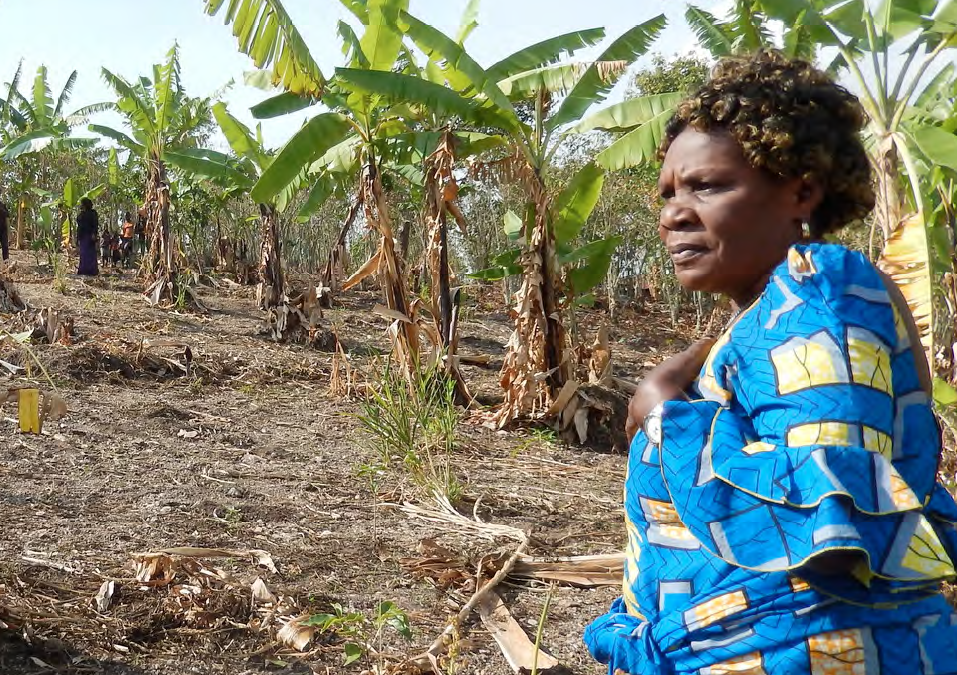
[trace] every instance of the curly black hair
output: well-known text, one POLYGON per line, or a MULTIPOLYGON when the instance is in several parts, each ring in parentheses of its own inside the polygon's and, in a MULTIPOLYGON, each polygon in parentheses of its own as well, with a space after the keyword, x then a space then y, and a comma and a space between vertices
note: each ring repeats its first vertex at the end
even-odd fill
POLYGON ((715 66, 707 83, 680 104, 675 115, 668 123, 659 152, 661 160, 677 136, 688 127, 704 132, 723 129, 735 137, 751 166, 783 178, 799 177, 821 187, 824 199, 812 216, 811 229, 815 237, 838 230, 850 222, 862 219, 873 209, 875 201, 870 164, 859 133, 866 123, 866 115, 858 99, 824 73, 805 61, 788 59, 776 51, 762 50, 751 56, 724 58, 715 66))

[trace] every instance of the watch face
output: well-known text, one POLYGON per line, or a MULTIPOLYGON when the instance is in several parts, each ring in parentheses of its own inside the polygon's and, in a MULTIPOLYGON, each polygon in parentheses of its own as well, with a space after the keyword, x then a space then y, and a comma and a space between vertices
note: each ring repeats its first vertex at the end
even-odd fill
POLYGON ((656 411, 652 411, 645 419, 645 432, 650 441, 657 445, 661 443, 661 438, 662 422, 660 412, 656 411))

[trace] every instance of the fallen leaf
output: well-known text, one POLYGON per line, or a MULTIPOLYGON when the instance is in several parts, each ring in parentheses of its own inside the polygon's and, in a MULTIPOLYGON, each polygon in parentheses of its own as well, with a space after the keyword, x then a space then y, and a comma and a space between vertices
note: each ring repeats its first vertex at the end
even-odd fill
POLYGON ((145 583, 159 578, 166 579, 171 579, 173 575, 172 560, 169 555, 163 554, 139 554, 134 556, 134 576, 137 581, 145 583))
POLYGON ((535 646, 515 619, 511 615, 500 597, 492 590, 478 606, 478 612, 483 624, 498 644, 503 654, 515 673, 531 671, 535 665, 540 672, 560 665, 553 656, 535 646))
POLYGON ((250 555, 256 565, 264 567, 274 574, 278 574, 278 570, 275 565, 269 553, 263 550, 254 550, 256 549, 248 551, 248 555, 250 555))
POLYGON ((256 577, 256 578, 251 585, 252 597, 254 603, 261 604, 274 604, 277 602, 277 598, 268 588, 265 583, 260 577, 256 577))
POLYGON ((289 620, 277 634, 277 638, 280 642, 297 650, 302 652, 312 639, 316 631, 315 627, 303 625, 303 622, 310 618, 310 615, 305 614, 289 620))
POLYGON ((115 581, 109 580, 102 584, 94 599, 96 605, 97 611, 101 614, 105 613, 109 608, 115 591, 115 581))

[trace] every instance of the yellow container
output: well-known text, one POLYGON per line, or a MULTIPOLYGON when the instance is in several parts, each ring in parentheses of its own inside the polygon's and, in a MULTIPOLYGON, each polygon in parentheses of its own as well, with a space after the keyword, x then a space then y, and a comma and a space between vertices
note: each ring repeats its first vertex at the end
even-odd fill
POLYGON ((26 433, 41 434, 40 406, 40 391, 36 389, 21 389, 19 392, 19 419, 20 429, 22 433, 26 433))

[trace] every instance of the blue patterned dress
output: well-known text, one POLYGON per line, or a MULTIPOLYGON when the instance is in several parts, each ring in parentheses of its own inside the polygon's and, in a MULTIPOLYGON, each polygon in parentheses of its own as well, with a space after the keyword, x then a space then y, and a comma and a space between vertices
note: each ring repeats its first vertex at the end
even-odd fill
POLYGON ((786 261, 776 268, 763 295, 739 315, 714 346, 696 382, 697 400, 665 402, 660 448, 639 432, 631 447, 625 493, 627 547, 623 597, 586 629, 585 640, 594 657, 615 671, 636 675, 940 675, 957 673, 957 616, 939 593, 939 581, 953 577, 957 548, 957 505, 935 478, 942 445, 929 400, 919 383, 907 331, 875 268, 862 256, 835 245, 813 244, 793 246, 786 261), (804 565, 813 555, 842 551, 855 553, 859 562, 850 575, 816 574, 804 565))

